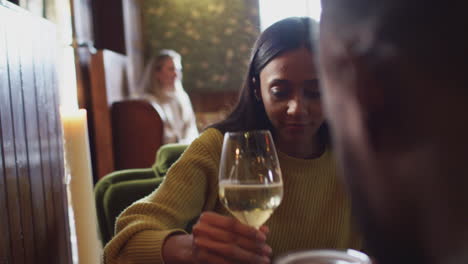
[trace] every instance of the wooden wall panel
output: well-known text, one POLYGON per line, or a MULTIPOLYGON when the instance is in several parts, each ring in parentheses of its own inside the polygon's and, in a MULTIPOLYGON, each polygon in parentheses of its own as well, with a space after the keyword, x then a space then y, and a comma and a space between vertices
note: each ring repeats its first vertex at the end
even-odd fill
POLYGON ((26 36, 22 35, 26 32, 24 27, 28 24, 26 21, 20 21, 21 17, 17 16, 12 16, 10 21, 17 26, 15 30, 18 34, 13 34, 9 33, 7 37, 7 48, 9 69, 10 87, 10 95, 12 110, 13 129, 16 160, 17 181, 18 187, 22 229, 24 251, 24 255, 26 263, 31 263, 35 260, 34 243, 34 237, 31 192, 31 187, 28 169, 28 162, 27 158, 28 154, 26 138, 25 117, 24 111, 25 107, 23 98, 30 96, 22 94, 24 90, 33 85, 30 78, 31 70, 31 62, 26 62, 31 56, 31 42, 24 43, 26 36))
POLYGON ((9 76, 10 69, 9 60, 10 60, 7 48, 8 44, 7 41, 10 36, 10 31, 5 22, 8 13, 4 10, 0 10, 0 22, 4 27, 5 32, 3 35, 4 49, 1 49, 6 59, 8 71, 2 75, 1 79, 7 79, 7 86, 3 86, 0 92, 0 103, 1 109, 0 113, 3 145, 4 173, 7 204, 7 211, 9 218, 10 240, 12 252, 11 256, 13 263, 25 263, 23 241, 21 237, 23 232, 21 222, 20 204, 19 199, 18 180, 16 166, 15 137, 14 134, 10 86, 21 87, 17 80, 11 80, 9 76))
POLYGON ((29 95, 24 97, 25 105, 33 105, 37 107, 25 107, 25 115, 28 144, 28 158, 31 177, 32 193, 32 201, 35 231, 35 247, 38 259, 50 259, 51 256, 48 254, 46 245, 37 242, 43 241, 48 238, 47 215, 48 211, 45 205, 47 205, 45 198, 47 191, 44 179, 45 175, 42 164, 42 153, 43 149, 41 140, 39 110, 37 106, 39 102, 39 92, 44 89, 43 66, 43 62, 42 53, 40 26, 36 26, 37 30, 32 34, 33 43, 38 43, 30 48, 31 56, 22 56, 23 60, 32 64, 30 68, 23 70, 24 76, 28 79, 32 79, 32 82, 24 86, 24 94, 29 95))
POLYGON ((57 78, 55 69, 56 35, 55 26, 45 20, 32 16, 16 7, 0 1, 0 174, 0 207, 5 208, 0 215, 0 263, 71 263, 71 253, 66 194, 64 180, 62 135, 58 107, 58 95, 57 78))
MULTIPOLYGON (((48 110, 48 99, 46 91, 50 87, 47 87, 45 74, 46 70, 45 64, 40 62, 44 62, 47 55, 44 51, 47 44, 40 41, 34 47, 34 53, 35 61, 34 65, 36 90, 36 99, 37 103, 36 106, 38 118, 38 130, 40 141, 39 140, 40 152, 41 172, 42 176, 41 179, 43 186, 44 200, 45 206, 41 208, 44 212, 46 221, 46 234, 49 234, 55 231, 54 220, 55 210, 53 192, 47 190, 53 190, 53 175, 51 169, 51 159, 50 146, 48 132, 49 115, 48 110)), ((37 38, 41 39, 42 35, 40 31, 40 26, 37 26, 36 32, 38 32, 37 38)), ((53 256, 45 255, 49 259, 53 256)), ((43 245, 43 247, 48 247, 48 245, 43 245)), ((54 241, 49 242, 54 244, 54 241)))
MULTIPOLYGON (((11 122, 11 114, 9 104, 9 84, 8 71, 7 56, 6 52, 0 52, 0 76, 4 76, 0 78, 0 103, 1 107, 0 116, 0 149, 1 153, 0 166, 0 208, 5 208, 4 213, 0 214, 0 231, 3 235, 4 238, 0 238, 0 263, 7 263, 7 261, 13 259, 12 252, 12 247, 19 248, 17 241, 11 241, 10 238, 12 235, 10 230, 18 230, 18 225, 15 229, 10 226, 10 218, 19 219, 17 212, 10 212, 9 208, 11 207, 9 198, 9 194, 14 197, 8 190, 11 172, 9 164, 14 163, 14 159, 11 141, 7 141, 12 139, 11 122)), ((3 16, 3 10, 0 9, 0 51, 6 51, 6 28, 2 18, 3 16)))

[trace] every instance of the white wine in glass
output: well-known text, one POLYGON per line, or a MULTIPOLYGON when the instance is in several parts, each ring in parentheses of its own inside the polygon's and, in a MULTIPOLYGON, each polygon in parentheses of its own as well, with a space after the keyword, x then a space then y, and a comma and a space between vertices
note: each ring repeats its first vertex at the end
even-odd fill
POLYGON ((243 223, 258 228, 266 222, 281 202, 283 194, 283 185, 279 163, 275 147, 270 132, 266 130, 257 130, 259 131, 237 132, 225 132, 219 172, 219 196, 221 201, 232 214, 236 218, 243 223))

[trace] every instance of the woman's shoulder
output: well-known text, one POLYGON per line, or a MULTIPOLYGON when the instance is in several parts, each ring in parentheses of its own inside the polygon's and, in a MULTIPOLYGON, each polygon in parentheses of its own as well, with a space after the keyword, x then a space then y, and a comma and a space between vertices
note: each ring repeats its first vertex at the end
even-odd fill
POLYGON ((210 145, 214 144, 218 145, 222 145, 223 135, 221 131, 215 128, 209 128, 205 130, 200 134, 200 136, 194 141, 196 141, 205 145, 210 145))
POLYGON ((223 134, 218 129, 214 128, 208 128, 201 133, 190 145, 191 146, 202 146, 206 149, 210 151, 215 150, 217 151, 221 149, 223 142, 223 134))

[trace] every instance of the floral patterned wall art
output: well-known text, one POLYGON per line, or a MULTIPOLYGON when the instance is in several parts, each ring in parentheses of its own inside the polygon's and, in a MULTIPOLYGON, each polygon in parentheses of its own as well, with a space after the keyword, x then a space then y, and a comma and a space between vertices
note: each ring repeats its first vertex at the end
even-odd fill
POLYGON ((142 2, 143 18, 143 31, 145 50, 145 58, 148 59, 160 49, 174 49, 182 55, 184 83, 184 88, 188 91, 196 92, 225 91, 234 91, 240 88, 246 71, 252 45, 260 32, 259 21, 258 0, 146 0, 142 2))

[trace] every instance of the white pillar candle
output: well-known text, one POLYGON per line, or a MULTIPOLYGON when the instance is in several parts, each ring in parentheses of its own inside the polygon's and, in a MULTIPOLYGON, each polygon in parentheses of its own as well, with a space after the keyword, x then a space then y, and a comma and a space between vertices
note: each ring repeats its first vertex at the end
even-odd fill
POLYGON ((84 263, 97 264, 101 262, 102 248, 99 238, 96 212, 96 208, 94 200, 91 163, 88 136, 86 110, 80 109, 81 110, 61 111, 61 116, 63 128, 66 174, 69 179, 69 201, 72 207, 74 218, 70 222, 75 224, 78 258, 79 263, 84 263))

